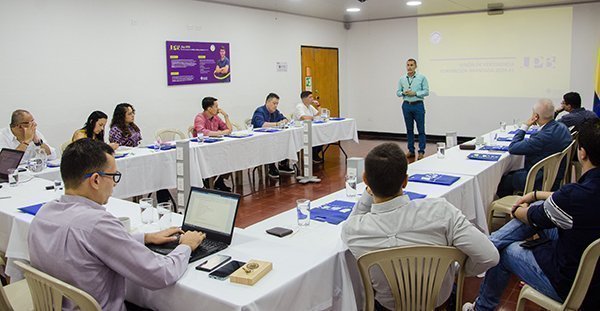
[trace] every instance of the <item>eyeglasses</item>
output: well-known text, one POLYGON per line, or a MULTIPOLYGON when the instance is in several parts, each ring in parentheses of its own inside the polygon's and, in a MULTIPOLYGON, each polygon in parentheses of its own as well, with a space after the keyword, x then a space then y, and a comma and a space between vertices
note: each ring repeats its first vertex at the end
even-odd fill
POLYGON ((101 171, 96 171, 98 172, 89 173, 85 175, 84 174, 84 178, 88 178, 92 176, 92 175, 96 173, 104 177, 112 177, 114 183, 119 183, 122 175, 122 173, 118 171, 114 173, 108 173, 101 171))

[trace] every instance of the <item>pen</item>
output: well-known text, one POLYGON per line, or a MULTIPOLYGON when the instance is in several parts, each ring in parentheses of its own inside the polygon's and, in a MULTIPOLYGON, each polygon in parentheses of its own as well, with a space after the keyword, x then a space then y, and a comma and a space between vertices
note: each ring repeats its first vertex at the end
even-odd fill
POLYGON ((0 199, 8 199, 13 197, 10 196, 4 196, 0 197, 0 199))

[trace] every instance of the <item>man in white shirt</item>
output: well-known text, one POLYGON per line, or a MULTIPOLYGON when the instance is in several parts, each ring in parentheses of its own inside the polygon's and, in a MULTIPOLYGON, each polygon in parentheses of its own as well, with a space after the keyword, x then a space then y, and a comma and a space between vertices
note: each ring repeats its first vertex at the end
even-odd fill
POLYGON ((31 113, 25 110, 19 109, 12 113, 10 126, 0 130, 0 148, 6 148, 19 150, 25 152, 21 162, 25 163, 35 156, 36 150, 39 147, 43 149, 47 155, 49 160, 57 159, 55 149, 49 146, 45 141, 45 139, 41 132, 37 130, 37 125, 31 113))
MULTIPOLYGON (((295 114, 295 118, 301 121, 308 120, 314 120, 314 117, 321 115, 322 111, 320 107, 320 103, 316 100, 314 98, 311 91, 303 91, 300 95, 302 102, 296 105, 295 114), (314 104, 317 108, 313 107, 314 104)), ((322 163, 323 159, 320 154, 322 150, 322 146, 314 146, 313 149, 313 162, 318 163, 322 163)))
MULTIPOLYGON (((365 170, 363 177, 367 189, 355 206, 347 221, 343 224, 342 239, 356 258, 371 251, 401 246, 418 245, 435 245, 456 247, 468 256, 465 266, 466 275, 477 275, 496 265, 499 259, 498 251, 485 235, 473 226, 461 212, 443 198, 434 198, 411 201, 408 196, 403 194, 403 189, 407 184, 407 160, 404 153, 396 143, 386 143, 378 146, 369 152, 365 160, 365 170)), ((393 295, 383 273, 378 268, 371 271, 371 278, 379 308, 393 310, 395 305, 393 295)), ((437 306, 443 304, 450 295, 456 269, 450 269, 446 275, 438 297, 437 306)))

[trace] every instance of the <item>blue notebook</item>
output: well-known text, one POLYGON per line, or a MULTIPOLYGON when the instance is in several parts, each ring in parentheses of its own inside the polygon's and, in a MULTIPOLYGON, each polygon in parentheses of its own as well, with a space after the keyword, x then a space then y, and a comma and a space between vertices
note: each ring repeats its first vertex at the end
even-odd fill
POLYGON ((513 137, 497 137, 496 140, 497 141, 511 142, 513 139, 513 137))
POLYGON ((227 137, 234 138, 243 138, 252 136, 254 135, 250 133, 248 134, 242 134, 230 135, 232 134, 228 135, 224 135, 227 137))
MULTIPOLYGON (((526 134, 533 134, 537 132, 539 130, 535 129, 530 129, 526 131, 526 134)), ((515 134, 520 130, 513 130, 509 132, 507 133, 509 134, 515 134)))
POLYGON ((39 210, 44 203, 38 203, 40 204, 30 205, 32 206, 23 207, 19 208, 19 210, 25 213, 31 214, 32 215, 36 215, 39 210))
POLYGON ((311 209, 310 216, 312 220, 320 221, 325 222, 336 225, 347 219, 351 212, 355 204, 354 202, 350 202, 339 200, 334 201, 330 202, 316 208, 311 209))
POLYGON ((345 119, 347 118, 337 117, 333 117, 329 118, 329 120, 336 121, 346 120, 345 119))
POLYGON ((254 129, 255 132, 263 132, 270 133, 282 131, 280 129, 272 128, 257 128, 259 129, 254 129))
POLYGON ((497 161, 500 159, 501 155, 497 154, 490 154, 476 153, 472 153, 468 155, 468 158, 473 160, 490 161, 497 161))
POLYGON ((407 195, 408 195, 410 200, 421 199, 427 197, 425 196, 427 195, 418 193, 407 191, 402 192, 407 195))
POLYGON ((448 175, 431 173, 427 174, 414 174, 409 177, 408 181, 425 183, 448 186, 451 185, 461 178, 460 177, 448 175))
POLYGON ((508 146, 492 145, 494 146, 484 146, 479 149, 480 150, 498 151, 506 152, 510 149, 509 148, 508 146))
POLYGON ((155 145, 148 145, 147 148, 155 150, 166 150, 175 149, 176 147, 176 145, 162 145, 159 147, 155 145))
POLYGON ((128 153, 124 153, 120 154, 114 154, 114 158, 116 159, 125 157, 128 153))
POLYGON ((313 121, 313 124, 318 124, 325 123, 325 121, 320 120, 318 121, 313 121))
POLYGON ((47 167, 51 168, 60 167, 60 163, 56 164, 54 162, 54 164, 50 162, 47 162, 47 167))

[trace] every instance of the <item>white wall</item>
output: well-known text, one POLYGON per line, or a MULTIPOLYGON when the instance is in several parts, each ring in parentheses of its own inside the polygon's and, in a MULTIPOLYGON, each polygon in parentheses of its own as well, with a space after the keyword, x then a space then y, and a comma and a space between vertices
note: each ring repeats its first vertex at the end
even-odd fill
POLYGON ((111 116, 115 105, 124 101, 132 103, 137 111, 136 122, 141 128, 145 142, 152 140, 156 129, 167 127, 185 129, 191 124, 196 113, 201 110, 201 99, 205 96, 214 96, 220 100, 220 104, 238 123, 250 117, 254 109, 263 103, 267 93, 273 91, 281 96, 280 110, 290 112, 298 101, 301 86, 300 45, 307 45, 339 48, 340 72, 340 99, 342 114, 346 100, 346 31, 340 23, 296 16, 188 0, 33 0, 9 1, 1 0, 0 6, 0 128, 8 125, 11 112, 18 108, 28 109, 33 113, 40 129, 51 143, 57 146, 70 138, 74 130, 82 126, 91 111, 99 109, 111 116), (167 87, 166 79, 165 40, 231 42, 232 83, 167 87), (276 72, 275 65, 279 61, 288 62, 288 73, 276 72))
MULTIPOLYGON (((358 120, 359 130, 394 133, 406 133, 401 108, 401 100, 395 95, 399 78, 405 71, 406 59, 418 57, 417 18, 406 18, 381 21, 354 23, 348 34, 347 48, 348 78, 348 94, 347 111, 358 120)), ((440 97, 435 95, 435 85, 444 81, 429 81, 431 88, 431 95, 426 98, 426 127, 429 134, 444 135, 446 131, 455 130, 461 136, 474 136, 498 127, 500 121, 511 123, 514 117, 522 121, 530 116, 532 106, 536 99, 528 98, 469 97, 440 97)), ((555 42, 555 44, 570 44, 572 48, 571 73, 571 89, 564 92, 577 91, 582 95, 583 104, 586 108, 591 109, 593 97, 596 61, 600 40, 600 3, 573 6, 573 15, 572 42, 555 42)), ((561 98, 552 98, 556 105, 560 104, 561 98)))

